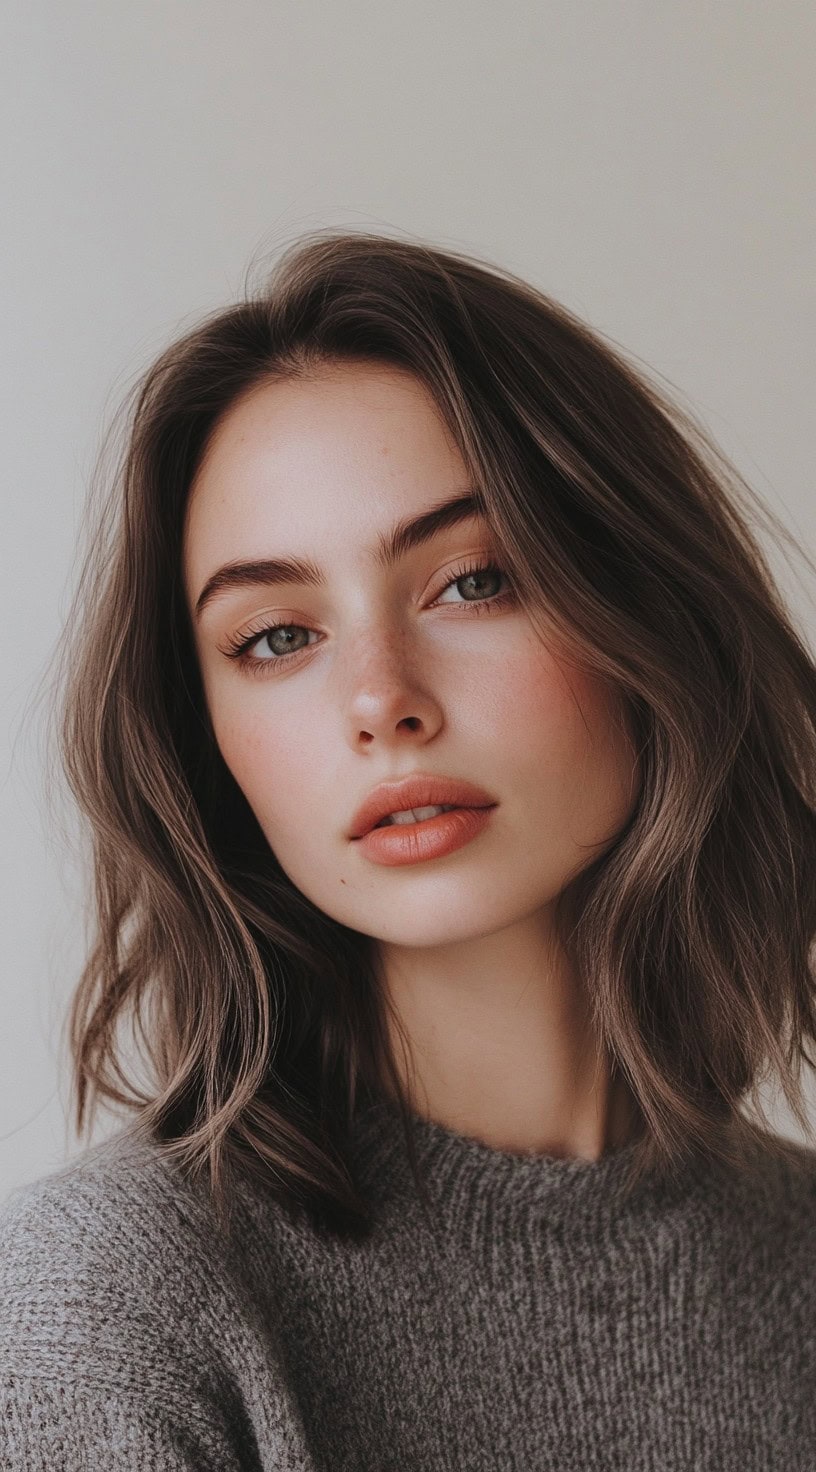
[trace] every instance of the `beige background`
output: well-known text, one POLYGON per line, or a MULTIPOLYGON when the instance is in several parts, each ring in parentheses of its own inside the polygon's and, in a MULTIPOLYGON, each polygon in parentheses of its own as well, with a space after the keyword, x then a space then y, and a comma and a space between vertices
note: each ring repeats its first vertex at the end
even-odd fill
MULTIPOLYGON (((73 581, 79 512, 103 427, 133 378, 181 327, 239 292, 245 271, 312 226, 339 225, 410 234, 494 259, 538 283, 663 376, 705 423, 810 555, 816 551, 816 505, 813 498, 814 218, 813 74, 816 11, 804 0, 774 3, 534 0, 505 5, 478 0, 391 4, 378 0, 133 0, 118 6, 102 0, 5 0, 1 67, 2 132, 3 510, 0 646, 2 901, 0 992, 0 1195, 58 1165, 79 1149, 64 1125, 67 1079, 60 1053, 60 1029, 84 951, 81 874, 65 852, 44 803, 37 682, 62 626, 73 581)), ((795 577, 771 547, 772 562, 814 643, 814 583, 795 577)))

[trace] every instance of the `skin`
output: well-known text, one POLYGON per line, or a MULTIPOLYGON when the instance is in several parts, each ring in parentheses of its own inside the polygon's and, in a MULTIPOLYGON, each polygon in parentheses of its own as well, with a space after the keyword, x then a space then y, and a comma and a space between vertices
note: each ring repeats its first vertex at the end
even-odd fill
MULTIPOLYGON (((413 1074, 398 1042, 395 1053, 419 1114, 501 1150, 594 1160, 629 1137, 637 1111, 625 1082, 611 1071, 590 1030, 588 998, 552 939, 551 906, 567 881, 613 840, 637 797, 636 759, 620 708, 607 687, 576 671, 537 633, 517 600, 477 615, 473 587, 451 581, 468 561, 491 562, 490 530, 479 517, 443 532, 389 570, 377 569, 368 550, 397 521, 468 489, 466 468, 427 390, 408 372, 384 364, 341 364, 318 368, 309 379, 258 384, 222 416, 188 499, 183 545, 184 583, 208 705, 218 746, 283 869, 295 885, 329 916, 377 939, 383 984, 407 1035, 413 1074), (373 785, 423 768, 482 784, 499 804, 483 833, 451 855, 394 869, 372 864, 346 836, 353 813, 373 785), (259 586, 223 591, 194 620, 194 604, 211 573, 232 560, 295 555, 312 558, 327 571, 327 587, 259 586), (227 641, 262 627, 265 616, 296 626, 295 658, 283 670, 270 667, 285 647, 258 634, 251 652, 264 666, 256 675, 225 654, 227 641)), ((494 577, 475 592, 489 603, 508 585, 494 577)))

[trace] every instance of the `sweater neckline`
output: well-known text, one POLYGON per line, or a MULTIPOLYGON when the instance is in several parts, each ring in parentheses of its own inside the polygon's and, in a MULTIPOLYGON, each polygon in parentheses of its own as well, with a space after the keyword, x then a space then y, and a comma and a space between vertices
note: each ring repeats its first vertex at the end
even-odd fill
MULTIPOLYGON (((435 1215, 450 1226, 462 1225, 471 1233, 489 1216, 519 1214, 547 1221, 608 1216, 632 1210, 653 1188, 649 1177, 641 1178, 625 1201, 620 1199, 638 1144, 638 1137, 607 1151, 595 1161, 579 1157, 559 1157, 545 1153, 517 1153, 500 1149, 431 1119, 411 1113, 410 1126, 423 1179, 427 1184, 435 1215)), ((416 1189, 410 1169, 401 1114, 393 1102, 382 1099, 364 1111, 355 1121, 354 1138, 365 1186, 381 1201, 415 1197, 416 1189)), ((684 1166, 679 1175, 687 1176, 692 1166, 684 1166)))

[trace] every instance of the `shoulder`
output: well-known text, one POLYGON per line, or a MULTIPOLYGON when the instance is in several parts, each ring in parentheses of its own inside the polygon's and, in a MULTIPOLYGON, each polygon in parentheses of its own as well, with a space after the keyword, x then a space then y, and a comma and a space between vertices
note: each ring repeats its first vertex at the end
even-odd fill
POLYGON ((23 1358, 42 1371, 63 1352, 66 1335, 81 1354, 87 1374, 96 1365, 100 1373, 113 1374, 122 1349, 118 1337, 126 1324, 130 1337, 169 1337, 206 1313, 210 1301, 224 1292, 228 1267, 207 1202, 164 1157, 159 1146, 123 1131, 53 1173, 15 1190, 0 1210, 0 1299, 5 1307, 0 1324, 0 1356, 23 1358))
MULTIPOLYGON (((241 1270, 241 1255, 219 1233, 207 1191, 189 1182, 155 1144, 123 1131, 58 1170, 14 1191, 0 1209, 0 1460, 15 1469, 109 1467, 228 1469, 257 1465, 257 1444, 287 1453, 286 1465, 302 1467, 299 1414, 291 1398, 279 1349, 277 1325, 259 1312, 241 1270)), ((240 1200, 235 1204, 239 1240, 246 1230, 240 1200)))
POLYGON ((813 1248, 816 1243, 816 1150, 798 1142, 774 1138, 769 1163, 767 1167, 764 1192, 759 1194, 760 1203, 770 1227, 777 1236, 772 1250, 776 1253, 786 1236, 790 1239, 790 1245, 801 1250, 801 1269, 814 1282, 812 1259, 813 1248))
POLYGON ((748 1156, 739 1166, 727 1166, 702 1174, 703 1189, 698 1199, 709 1246, 730 1269, 734 1280, 756 1294, 764 1292, 775 1302, 781 1294, 795 1301, 802 1316, 816 1312, 816 1275, 813 1268, 813 1250, 816 1243, 816 1152, 809 1146, 759 1129, 748 1156))
POLYGON ((759 1129, 753 1150, 741 1169, 730 1176, 740 1205, 753 1209, 754 1214, 778 1225, 787 1220, 795 1223, 801 1219, 810 1223, 816 1199, 816 1151, 810 1145, 759 1129))

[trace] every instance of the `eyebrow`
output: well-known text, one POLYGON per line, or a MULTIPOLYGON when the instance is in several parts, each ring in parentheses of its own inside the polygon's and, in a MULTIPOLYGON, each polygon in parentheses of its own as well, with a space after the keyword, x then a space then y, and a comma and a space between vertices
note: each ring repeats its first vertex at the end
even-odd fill
MULTIPOLYGON (((401 520, 389 531, 379 535, 371 555, 375 566, 385 569, 392 567, 410 551, 429 541, 438 534, 475 516, 484 516, 484 508, 478 496, 471 491, 438 504, 417 516, 401 520)), ((281 583, 295 583, 312 587, 325 587, 326 577, 322 569, 310 559, 294 558, 247 560, 226 564, 209 577, 196 601, 195 615, 198 620, 207 605, 221 593, 238 587, 255 586, 269 586, 281 583)))

